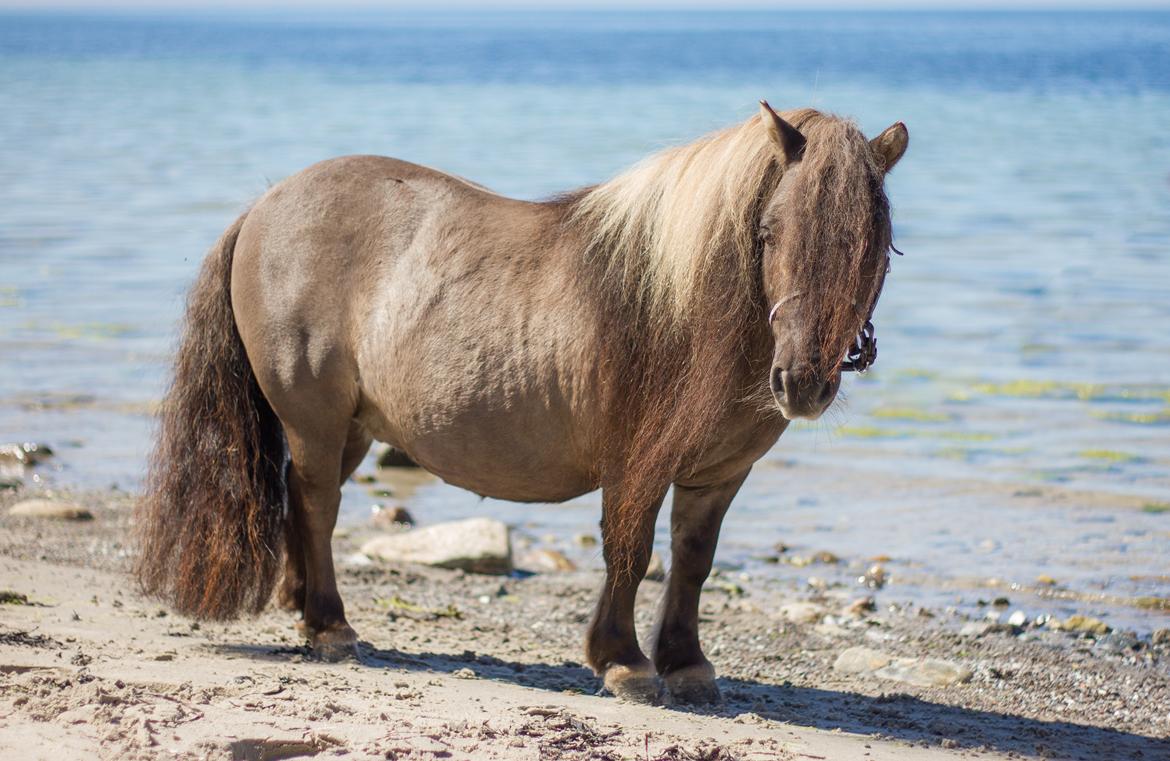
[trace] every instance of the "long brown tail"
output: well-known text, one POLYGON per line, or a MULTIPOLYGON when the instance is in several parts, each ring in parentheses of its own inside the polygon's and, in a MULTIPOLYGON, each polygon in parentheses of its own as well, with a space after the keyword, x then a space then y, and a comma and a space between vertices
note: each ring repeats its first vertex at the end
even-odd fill
POLYGON ((271 596, 280 568, 286 492, 284 435, 279 421, 262 394, 245 353, 231 307, 230 284, 234 248, 246 215, 241 216, 221 237, 206 258, 189 297, 182 338, 175 363, 173 383, 163 403, 155 450, 152 455, 144 495, 135 514, 140 553, 135 569, 145 592, 165 600, 181 613, 204 619, 228 619, 244 610, 259 612, 271 596))

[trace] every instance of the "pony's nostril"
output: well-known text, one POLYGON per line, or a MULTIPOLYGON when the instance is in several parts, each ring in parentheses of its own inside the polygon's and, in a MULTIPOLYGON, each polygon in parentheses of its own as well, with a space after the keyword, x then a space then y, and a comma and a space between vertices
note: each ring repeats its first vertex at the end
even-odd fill
POLYGON ((779 397, 784 394, 784 369, 777 366, 773 366, 770 378, 770 386, 773 394, 779 397))

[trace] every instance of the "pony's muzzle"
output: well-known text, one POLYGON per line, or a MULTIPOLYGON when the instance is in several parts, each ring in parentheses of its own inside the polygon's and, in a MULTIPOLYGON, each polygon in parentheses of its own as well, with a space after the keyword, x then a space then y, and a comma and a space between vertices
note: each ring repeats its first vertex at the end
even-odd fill
POLYGON ((817 420, 834 401, 840 382, 840 375, 835 373, 827 380, 811 369, 791 371, 774 364, 770 377, 770 387, 779 409, 784 417, 790 420, 800 419, 817 420))

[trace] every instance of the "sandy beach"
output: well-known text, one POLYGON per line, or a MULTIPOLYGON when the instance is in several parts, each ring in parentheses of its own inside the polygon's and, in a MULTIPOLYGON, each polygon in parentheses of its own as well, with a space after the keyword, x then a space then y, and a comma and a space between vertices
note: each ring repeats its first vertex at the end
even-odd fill
MULTIPOLYGON (((116 492, 39 495, 85 507, 93 520, 72 521, 9 516, 11 504, 38 494, 7 492, 0 505, 0 756, 7 758, 198 758, 269 759, 301 757, 523 759, 874 759, 965 758, 1158 759, 1170 756, 1170 643, 1029 627, 987 626, 907 609, 867 610, 863 601, 826 593, 796 599, 766 583, 714 578, 703 598, 701 633, 721 678, 724 705, 706 708, 633 706, 596 694, 600 682, 581 663, 581 639, 601 577, 594 571, 550 572, 519 578, 359 561, 354 552, 373 529, 344 530, 335 542, 350 619, 363 639, 360 661, 320 663, 298 637, 291 616, 272 607, 259 618, 226 624, 193 623, 138 595, 128 574, 130 495, 116 492)), ((647 580, 640 591, 639 630, 649 632, 661 584, 647 580)))

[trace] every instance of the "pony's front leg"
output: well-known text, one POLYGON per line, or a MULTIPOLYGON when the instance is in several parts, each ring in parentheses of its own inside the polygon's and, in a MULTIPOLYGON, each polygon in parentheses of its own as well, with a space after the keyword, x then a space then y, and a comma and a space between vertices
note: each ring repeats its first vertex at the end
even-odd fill
POLYGON ((619 515, 617 502, 607 491, 603 493, 603 514, 601 523, 606 574, 605 584, 587 636, 586 649, 587 662, 603 680, 606 689, 619 698, 642 703, 657 703, 660 698, 660 682, 654 668, 639 647, 634 624, 634 606, 637 589, 646 572, 651 554, 655 521, 666 492, 663 488, 663 494, 633 514, 619 515))
POLYGON ((698 613, 701 588, 710 571, 723 518, 731 502, 747 475, 746 471, 717 485, 698 488, 675 485, 671 517, 671 566, 654 637, 653 656, 658 673, 662 676, 673 699, 681 703, 717 703, 721 700, 714 669, 702 652, 698 635, 698 613))

